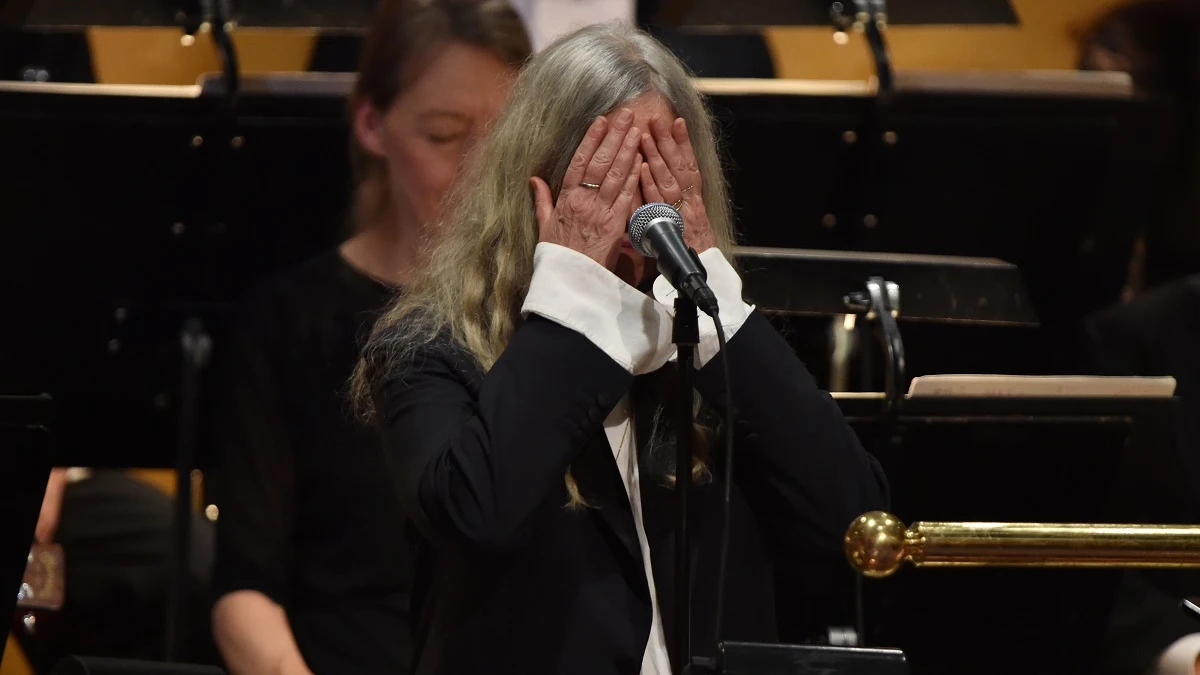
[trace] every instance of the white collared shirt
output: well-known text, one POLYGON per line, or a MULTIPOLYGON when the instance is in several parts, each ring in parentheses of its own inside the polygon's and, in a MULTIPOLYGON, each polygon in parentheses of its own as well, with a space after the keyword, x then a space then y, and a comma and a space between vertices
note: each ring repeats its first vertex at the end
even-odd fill
MULTIPOLYGON (((583 254, 555 244, 538 243, 535 253, 533 278, 522 308, 522 315, 537 314, 582 333, 634 376, 653 372, 676 357, 671 335, 675 290, 662 276, 654 281, 654 298, 641 293, 583 254)), ((648 539, 645 533, 634 422, 627 393, 605 419, 604 428, 630 502, 652 604, 652 621, 639 675, 672 675, 652 569, 648 539)), ((719 250, 711 247, 699 256, 708 274, 708 284, 717 297, 720 309, 719 318, 727 339, 731 338, 754 308, 743 301, 741 279, 719 250)), ((696 367, 701 367, 714 357, 719 347, 715 323, 707 315, 699 314, 699 343, 696 349, 696 367)))

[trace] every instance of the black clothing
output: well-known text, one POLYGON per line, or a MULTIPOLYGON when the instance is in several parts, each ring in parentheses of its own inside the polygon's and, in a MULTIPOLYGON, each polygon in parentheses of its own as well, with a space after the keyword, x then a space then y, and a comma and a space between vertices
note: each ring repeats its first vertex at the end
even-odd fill
POLYGON ((1108 308, 1088 318, 1085 323, 1088 341, 1088 368, 1101 375, 1174 376, 1177 382, 1176 395, 1184 399, 1192 417, 1200 416, 1200 327, 1200 274, 1156 288, 1140 295, 1129 302, 1108 308))
POLYGON ((234 331, 217 348, 226 378, 217 438, 220 508, 215 588, 218 596, 241 589, 260 591, 284 607, 302 655, 314 673, 394 674, 408 672, 411 642, 407 611, 411 566, 402 536, 396 534, 401 515, 385 472, 377 435, 353 416, 346 399, 347 381, 375 318, 394 292, 350 267, 334 250, 274 279, 250 293, 242 304, 234 331))
MULTIPOLYGON (((442 338, 422 348, 399 371, 374 374, 375 398, 385 449, 402 504, 420 532, 413 605, 419 619, 416 672, 422 675, 520 674, 607 675, 638 673, 649 634, 652 608, 631 509, 602 422, 627 391, 632 393, 645 525, 668 650, 673 628, 673 491, 664 485, 673 450, 670 416, 661 414, 671 372, 635 378, 581 334, 535 315, 522 323, 503 354, 485 376, 469 356, 442 338), (570 509, 563 478, 569 467, 590 507, 570 509)), ((738 457, 725 614, 726 638, 771 641, 776 635, 772 565, 803 561, 810 569, 846 566, 841 544, 846 527, 860 514, 886 505, 886 484, 878 464, 862 448, 831 398, 819 389, 788 346, 762 315, 754 311, 729 343, 738 457)), ((694 652, 710 653, 722 475, 718 464, 694 497, 694 652)), ((725 389, 718 360, 697 372, 697 388, 709 404, 720 407, 725 389)))
MULTIPOLYGON (((1086 321, 1085 371, 1095 374, 1125 376, 1173 376, 1177 381, 1176 394, 1180 399, 1180 434, 1185 459, 1194 466, 1200 454, 1200 285, 1200 275, 1161 286, 1130 301, 1095 314, 1086 321)), ((1123 675, 1141 675, 1149 670, 1167 647, 1186 634, 1200 632, 1200 623, 1182 613, 1178 604, 1184 596, 1200 595, 1200 573, 1159 570, 1125 572, 1118 590, 1105 644, 1105 672, 1123 675)))

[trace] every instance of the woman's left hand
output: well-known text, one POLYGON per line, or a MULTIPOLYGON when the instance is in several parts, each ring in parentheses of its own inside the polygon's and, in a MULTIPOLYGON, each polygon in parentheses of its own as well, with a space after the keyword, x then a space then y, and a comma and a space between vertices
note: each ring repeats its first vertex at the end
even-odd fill
POLYGON ((684 239, 698 254, 716 245, 703 201, 702 180, 684 120, 678 117, 672 121, 656 115, 650 119, 650 130, 642 135, 641 148, 645 161, 642 165, 640 181, 643 196, 647 203, 660 202, 673 205, 680 211, 685 223, 684 239))

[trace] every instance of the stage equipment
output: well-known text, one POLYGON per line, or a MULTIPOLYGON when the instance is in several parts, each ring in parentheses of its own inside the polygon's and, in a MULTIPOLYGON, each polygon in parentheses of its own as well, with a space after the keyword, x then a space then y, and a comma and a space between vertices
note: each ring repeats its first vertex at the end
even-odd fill
POLYGON ((882 512, 872 512, 859 517, 845 535, 846 552, 852 566, 865 576, 879 578, 893 574, 906 562, 916 567, 1031 567, 1054 568, 1200 568, 1200 525, 1001 523, 964 522, 917 522, 906 528, 895 516, 882 512))

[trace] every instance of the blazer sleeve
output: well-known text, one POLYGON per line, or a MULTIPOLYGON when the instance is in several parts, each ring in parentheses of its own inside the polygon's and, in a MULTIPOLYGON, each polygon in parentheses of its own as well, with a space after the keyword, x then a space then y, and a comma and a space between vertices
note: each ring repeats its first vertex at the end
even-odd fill
MULTIPOLYGON (((786 342, 760 312, 754 310, 727 345, 735 420, 735 475, 772 544, 785 555, 801 558, 841 556, 846 528, 862 513, 888 507, 887 481, 877 460, 865 451, 831 396, 818 388, 814 380, 786 342)), ((720 356, 697 371, 696 388, 709 403, 723 412, 725 385, 720 356)))
POLYGON ((466 355, 442 338, 417 351, 404 368, 375 377, 374 393, 378 422, 400 500, 424 535, 436 541, 479 549, 501 548, 510 544, 542 503, 561 492, 562 480, 572 460, 601 428, 604 419, 632 384, 633 376, 583 334, 534 314, 521 323, 503 354, 484 376, 466 355))

